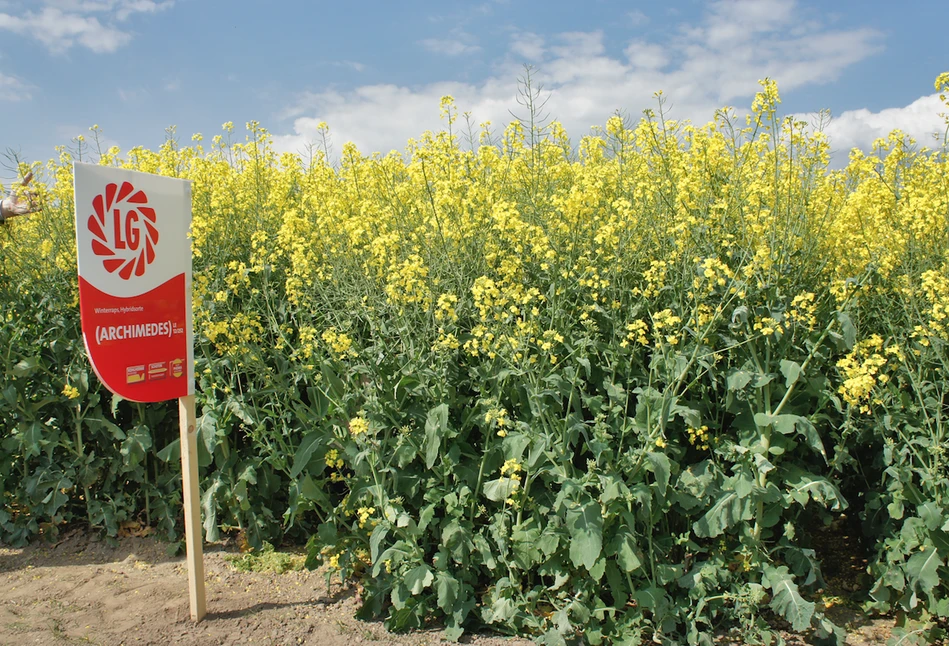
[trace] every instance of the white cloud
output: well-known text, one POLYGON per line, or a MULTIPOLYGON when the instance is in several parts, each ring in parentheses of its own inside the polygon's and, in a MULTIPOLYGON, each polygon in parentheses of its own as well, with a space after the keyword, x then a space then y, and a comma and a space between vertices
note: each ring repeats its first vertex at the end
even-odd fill
POLYGON ((365 64, 353 61, 343 60, 345 61, 338 61, 333 63, 334 66, 339 67, 345 67, 353 70, 359 73, 363 72, 366 68, 365 64))
MULTIPOLYGON (((919 146, 935 147, 934 134, 941 138, 946 134, 947 124, 945 118, 939 115, 949 112, 949 108, 942 102, 937 93, 928 96, 924 96, 903 107, 888 108, 875 112, 864 109, 846 111, 830 119, 829 123, 824 123, 824 129, 833 147, 835 165, 845 164, 850 150, 854 148, 859 148, 866 151, 870 149, 874 140, 887 137, 891 131, 898 129, 916 140, 919 146)), ((817 123, 818 114, 794 115, 811 123, 817 123)))
POLYGON ((646 71, 650 70, 654 71, 659 70, 667 65, 669 61, 669 57, 666 49, 660 45, 643 41, 634 41, 628 45, 624 52, 631 66, 635 69, 646 71))
POLYGON ((448 56, 459 56, 467 54, 473 54, 481 51, 481 47, 477 45, 471 35, 459 30, 452 30, 450 38, 430 38, 421 40, 417 43, 429 51, 436 54, 448 56))
POLYGON ((545 40, 540 36, 530 32, 515 34, 510 46, 510 52, 514 55, 532 62, 541 60, 545 54, 545 40))
POLYGON ((627 21, 630 25, 635 27, 642 26, 648 23, 650 19, 645 13, 639 10, 634 10, 627 13, 626 16, 627 21))
POLYGON ((96 53, 112 53, 132 40, 129 32, 116 26, 114 22, 126 22, 133 14, 144 13, 150 14, 169 8, 174 4, 174 0, 44 0, 41 8, 17 14, 0 12, 0 29, 40 40, 52 53, 62 53, 75 46, 82 46, 96 53))
MULTIPOLYGON (((712 118, 715 110, 727 104, 747 105, 759 88, 758 80, 767 77, 777 80, 782 91, 833 82, 850 66, 881 51, 883 35, 869 28, 841 28, 816 20, 793 0, 718 0, 698 19, 680 23, 670 35, 659 37, 637 34, 636 40, 618 44, 624 48, 622 55, 611 54, 602 32, 577 32, 541 36, 530 32, 513 31, 507 52, 492 61, 493 75, 477 83, 446 82, 410 87, 380 84, 341 90, 307 92, 282 112, 293 121, 292 132, 274 137, 281 149, 298 150, 315 139, 317 123, 327 121, 337 146, 351 140, 364 152, 403 150, 408 139, 417 137, 426 129, 440 129, 439 98, 446 93, 454 96, 460 110, 470 112, 476 124, 489 119, 499 129, 524 109, 518 105, 518 77, 523 75, 522 63, 529 62, 536 66, 535 79, 550 94, 545 108, 552 118, 561 121, 575 140, 619 110, 636 117, 646 107, 655 107, 654 93, 661 89, 668 98, 668 118, 689 119, 702 124, 712 118)), ((830 125, 835 148, 872 141, 871 132, 884 132, 913 118, 925 131, 935 110, 929 98, 893 112, 843 114, 830 125)))
POLYGON ((122 102, 128 103, 139 102, 149 97, 149 93, 147 89, 141 88, 117 88, 117 93, 122 102))
POLYGON ((25 101, 31 99, 32 97, 29 87, 17 77, 0 72, 0 102, 12 102, 25 101))

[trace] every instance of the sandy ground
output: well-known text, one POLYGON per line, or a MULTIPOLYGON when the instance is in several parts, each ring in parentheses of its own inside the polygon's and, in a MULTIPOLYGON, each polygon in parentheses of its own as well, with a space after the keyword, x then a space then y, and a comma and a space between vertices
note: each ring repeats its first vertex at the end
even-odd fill
MULTIPOLYGON (((208 617, 197 625, 190 621, 186 565, 182 557, 166 557, 165 545, 149 538, 124 538, 116 548, 77 533, 55 546, 36 545, 23 549, 0 548, 0 644, 95 644, 99 645, 230 644, 306 644, 329 646, 360 644, 389 644, 426 646, 443 643, 438 630, 407 635, 390 635, 381 624, 354 620, 357 605, 355 589, 335 585, 328 588, 320 572, 293 571, 280 574, 239 572, 225 560, 226 552, 210 547, 205 553, 208 617)), ((493 637, 475 637, 469 642, 481 646, 522 646, 531 642, 493 637)))
MULTIPOLYGON (((293 571, 282 574, 240 572, 227 562, 223 548, 208 547, 206 553, 208 616, 203 622, 192 624, 189 614, 186 565, 182 557, 167 557, 164 544, 149 538, 124 538, 114 547, 78 531, 54 545, 38 544, 22 549, 0 547, 0 644, 95 644, 99 645, 232 644, 348 646, 354 644, 386 644, 429 646, 444 642, 438 629, 398 636, 387 633, 381 623, 364 622, 353 619, 357 607, 356 590, 336 585, 328 588, 320 572, 293 571)), ((849 645, 885 644, 892 621, 856 618, 850 622, 849 645)), ((525 646, 529 641, 490 636, 477 636, 463 640, 478 646, 525 646)), ((788 644, 807 644, 806 638, 785 634, 788 644)))

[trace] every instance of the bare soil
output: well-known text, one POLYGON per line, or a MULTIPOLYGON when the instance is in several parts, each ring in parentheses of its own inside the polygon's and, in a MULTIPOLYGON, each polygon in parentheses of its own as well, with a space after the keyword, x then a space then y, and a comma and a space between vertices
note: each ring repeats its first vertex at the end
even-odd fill
MULTIPOLYGON (((348 646, 355 644, 385 644, 427 646, 444 643, 442 632, 436 629, 401 635, 388 634, 381 623, 355 620, 358 603, 356 587, 335 584, 328 586, 323 572, 291 571, 282 574, 238 571, 227 561, 228 550, 221 546, 206 546, 205 561, 209 615, 197 625, 190 621, 186 565, 183 557, 167 557, 165 544, 147 537, 125 537, 113 546, 86 532, 74 531, 55 544, 35 544, 22 549, 0 547, 0 644, 95 644, 99 645, 232 644, 348 646)), ((863 646, 884 644, 889 637, 893 619, 872 620, 842 606, 834 618, 849 629, 848 644, 863 646)), ((483 646, 525 646, 530 641, 486 635, 466 636, 462 642, 483 646)), ((806 636, 782 633, 788 644, 808 644, 806 636)))
MULTIPOLYGON (((179 644, 212 645, 231 644, 349 646, 356 644, 384 644, 428 646, 444 642, 438 629, 398 636, 388 633, 381 623, 356 621, 357 591, 353 586, 327 585, 324 572, 291 571, 281 574, 237 571, 225 558, 227 551, 215 546, 206 547, 205 558, 208 616, 196 625, 190 619, 186 564, 183 557, 167 557, 165 544, 150 538, 127 537, 112 546, 87 533, 75 532, 56 545, 36 544, 23 549, 0 548, 0 644, 39 644, 154 645, 179 644)), ((529 641, 477 635, 464 641, 481 646, 525 646, 529 641)))

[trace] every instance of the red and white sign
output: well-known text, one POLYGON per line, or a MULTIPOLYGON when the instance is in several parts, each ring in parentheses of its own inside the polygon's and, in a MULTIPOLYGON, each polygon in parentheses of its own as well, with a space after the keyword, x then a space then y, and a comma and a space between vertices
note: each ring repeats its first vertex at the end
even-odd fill
POLYGON ((74 178, 81 320, 85 345, 95 372, 108 389, 126 399, 139 402, 157 402, 194 394, 191 282, 192 253, 188 233, 191 222, 191 185, 187 181, 91 164, 74 163, 74 178))

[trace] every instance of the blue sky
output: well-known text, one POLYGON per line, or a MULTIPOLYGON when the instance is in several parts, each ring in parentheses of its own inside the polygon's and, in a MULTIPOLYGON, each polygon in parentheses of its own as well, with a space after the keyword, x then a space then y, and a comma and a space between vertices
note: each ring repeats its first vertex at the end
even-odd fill
POLYGON ((548 110, 576 140, 618 109, 634 116, 653 104, 652 93, 663 89, 671 102, 671 117, 705 123, 722 104, 747 108, 762 76, 776 78, 788 113, 812 113, 827 107, 836 117, 826 128, 840 157, 897 127, 923 139, 943 123, 932 83, 949 65, 945 36, 949 3, 941 0, 893 1, 747 0, 640 2, 613 0, 482 0, 474 2, 273 0, 269 3, 219 0, 0 0, 0 150, 13 149, 28 161, 54 157, 54 149, 98 123, 106 145, 158 147, 172 124, 184 144, 197 131, 211 138, 227 120, 238 126, 256 119, 273 134, 278 148, 299 151, 315 136, 318 122, 328 122, 335 151, 350 139, 365 153, 403 149, 408 138, 438 126, 439 97, 450 92, 477 123, 487 120, 502 129, 516 107, 517 80, 528 62, 549 94, 548 110))

